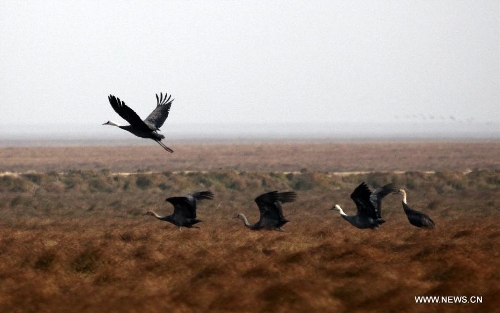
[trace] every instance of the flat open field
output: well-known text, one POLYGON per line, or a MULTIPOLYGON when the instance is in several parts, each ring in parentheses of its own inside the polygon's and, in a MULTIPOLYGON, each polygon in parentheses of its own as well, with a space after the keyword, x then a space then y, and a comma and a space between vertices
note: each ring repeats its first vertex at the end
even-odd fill
POLYGON ((416 143, 326 143, 172 145, 176 153, 169 155, 156 146, 103 147, 0 148, 0 245, 0 312, 496 312, 500 304, 500 198, 500 143, 494 142, 416 143), (377 231, 356 229, 329 208, 338 202, 349 215, 356 211, 349 195, 362 180, 373 188, 392 182, 408 191, 408 205, 430 215, 436 223, 436 229, 428 231, 411 226, 406 219, 398 195, 388 195, 383 202, 383 217, 387 222, 377 231), (252 223, 258 220, 258 210, 253 198, 270 190, 295 190, 298 195, 297 202, 284 204, 284 212, 289 221, 284 232, 247 230, 233 215, 244 212, 252 223), (202 229, 185 229, 179 232, 175 226, 142 214, 154 208, 159 214, 170 214, 172 208, 164 198, 208 189, 214 192, 215 200, 200 202, 198 208, 202 229), (416 303, 415 296, 459 297, 451 300, 470 303, 416 303))
POLYGON ((99 170, 106 169, 116 172, 154 171, 158 172, 171 171, 216 171, 222 169, 265 172, 272 171, 298 171, 302 170, 334 172, 371 171, 463 171, 469 169, 500 169, 500 142, 386 142, 382 142, 295 143, 215 144, 175 144, 171 145, 175 152, 171 154, 166 152, 153 142, 143 146, 109 146, 23 147, 0 148, 0 171, 22 172, 32 170, 36 171, 99 170))

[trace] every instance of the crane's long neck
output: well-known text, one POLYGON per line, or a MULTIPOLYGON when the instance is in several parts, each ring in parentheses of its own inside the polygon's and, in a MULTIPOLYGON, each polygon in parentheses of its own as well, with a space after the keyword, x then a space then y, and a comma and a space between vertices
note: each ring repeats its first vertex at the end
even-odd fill
POLYGON ((249 228, 252 228, 252 226, 247 219, 245 215, 241 214, 240 215, 239 213, 238 218, 242 220, 245 226, 249 228))
POLYGON ((400 189, 400 194, 402 195, 402 199, 403 203, 407 204, 407 195, 404 189, 400 189))
POLYGON ((163 217, 159 215, 155 212, 153 211, 149 211, 149 214, 157 218, 158 219, 162 219, 163 217))
POLYGON ((342 209, 339 205, 335 205, 334 210, 338 211, 339 212, 341 216, 347 216, 347 215, 342 209))

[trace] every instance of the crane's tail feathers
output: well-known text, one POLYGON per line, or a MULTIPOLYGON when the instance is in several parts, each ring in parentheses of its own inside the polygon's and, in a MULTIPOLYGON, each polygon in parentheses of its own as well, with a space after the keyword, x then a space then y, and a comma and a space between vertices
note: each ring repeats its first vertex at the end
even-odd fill
POLYGON ((171 153, 175 152, 170 148, 165 145, 160 141, 158 140, 154 140, 167 151, 171 153))
POLYGON ((292 192, 283 192, 278 194, 278 200, 283 203, 296 201, 297 195, 295 192, 291 191, 292 192))
POLYGON ((386 221, 380 218, 376 220, 378 223, 378 224, 382 224, 386 222, 386 221))
POLYGON ((156 95, 157 101, 157 105, 166 105, 174 101, 174 99, 171 99, 171 95, 169 95, 166 93, 164 97, 162 93, 160 93, 160 97, 159 98, 157 93, 156 95))
POLYGON ((430 219, 426 219, 423 221, 424 227, 431 229, 434 229, 435 227, 435 223, 429 218, 430 219))
POLYGON ((205 199, 212 200, 214 196, 214 194, 210 191, 200 191, 202 192, 197 192, 193 194, 193 197, 198 200, 205 199))

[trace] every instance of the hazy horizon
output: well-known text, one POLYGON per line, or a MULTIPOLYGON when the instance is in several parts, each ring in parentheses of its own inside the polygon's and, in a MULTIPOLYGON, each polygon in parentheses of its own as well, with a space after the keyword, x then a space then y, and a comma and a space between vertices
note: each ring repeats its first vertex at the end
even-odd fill
POLYGON ((372 1, 245 1, 91 1, 83 2, 55 0, 22 2, 6 0, 0 2, 0 107, 0 138, 56 137, 138 139, 123 131, 100 126, 109 119, 126 124, 112 109, 107 98, 110 93, 120 98, 144 119, 156 105, 155 93, 167 92, 175 98, 168 118, 161 131, 170 141, 194 136, 239 137, 301 137, 371 136, 454 137, 475 136, 498 137, 500 133, 500 1, 412 1, 404 0, 372 1))
MULTIPOLYGON (((281 140, 298 141, 375 140, 379 139, 392 140, 438 140, 442 139, 455 140, 467 139, 472 140, 500 140, 500 124, 488 123, 479 123, 471 121, 439 122, 398 122, 381 124, 377 123, 368 123, 361 127, 355 122, 322 123, 256 124, 247 123, 239 124, 193 124, 164 126, 165 142, 170 142, 257 141, 281 140)), ((114 127, 105 126, 98 124, 80 124, 74 125, 60 124, 58 125, 33 125, 27 129, 20 126, 8 125, 0 125, 0 146, 35 145, 42 146, 49 143, 93 145, 106 144, 119 144, 132 145, 154 143, 134 136, 127 132, 114 127)))

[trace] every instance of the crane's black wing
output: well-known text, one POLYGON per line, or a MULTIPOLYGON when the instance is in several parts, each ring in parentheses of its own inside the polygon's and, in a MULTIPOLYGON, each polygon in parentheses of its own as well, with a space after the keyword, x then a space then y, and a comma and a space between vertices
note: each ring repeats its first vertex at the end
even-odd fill
POLYGON ((197 200, 201 200, 205 199, 212 200, 214 195, 211 191, 200 191, 202 192, 197 192, 190 194, 189 193, 186 197, 188 201, 194 209, 195 211, 197 208, 196 203, 197 205, 197 200))
POLYGON ((255 203, 256 202, 259 208, 261 220, 267 218, 276 220, 280 219, 280 215, 278 211, 275 206, 275 202, 278 201, 279 196, 278 195, 278 191, 274 191, 267 193, 263 194, 255 198, 255 203))
POLYGON ((280 220, 284 219, 282 208, 282 203, 293 202, 297 196, 295 192, 285 192, 279 193, 276 191, 263 194, 256 198, 255 201, 258 205, 261 217, 261 221, 268 220, 280 220))
POLYGON ((135 111, 134 111, 118 98, 112 95, 108 95, 108 99, 114 111, 130 124, 130 125, 139 130, 152 131, 149 126, 144 123, 135 111))
POLYGON ((356 203, 358 214, 375 219, 379 218, 377 215, 374 207, 370 200, 371 191, 367 185, 363 181, 353 192, 351 195, 351 199, 356 203))
POLYGON ((179 216, 181 216, 185 218, 196 218, 196 207, 194 203, 192 203, 188 197, 171 197, 166 199, 166 201, 170 202, 174 207, 174 215, 179 216))
POLYGON ((171 99, 171 95, 167 97, 167 93, 164 97, 161 92, 160 97, 156 94, 157 102, 157 106, 144 121, 149 127, 155 130, 159 130, 159 128, 163 125, 169 114, 172 102, 175 100, 171 99))
POLYGON ((278 201, 282 202, 283 203, 292 202, 296 200, 297 196, 297 195, 295 192, 291 191, 289 192, 284 192, 278 193, 278 201))
POLYGON ((205 199, 212 200, 214 196, 214 195, 211 191, 200 191, 202 192, 197 192, 189 195, 192 196, 194 199, 199 200, 205 199))
POLYGON ((275 207, 280 218, 284 219, 284 216, 282 210, 282 203, 292 202, 296 200, 297 196, 298 195, 294 192, 281 192, 283 193, 278 193, 278 201, 274 201, 275 207))
POLYGON ((393 193, 397 191, 397 190, 394 184, 391 183, 374 190, 369 197, 370 201, 375 209, 378 218, 381 218, 381 200, 386 196, 391 193, 393 193))

